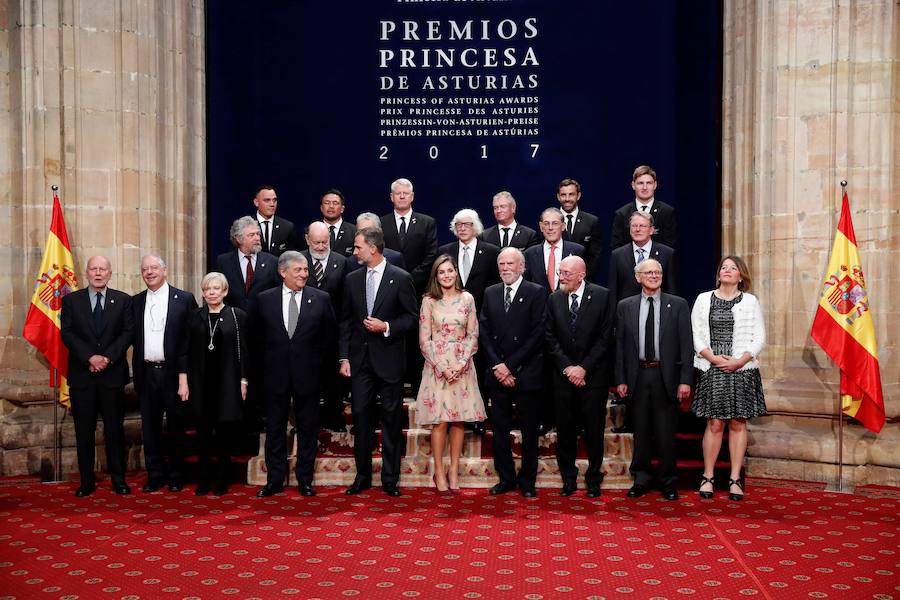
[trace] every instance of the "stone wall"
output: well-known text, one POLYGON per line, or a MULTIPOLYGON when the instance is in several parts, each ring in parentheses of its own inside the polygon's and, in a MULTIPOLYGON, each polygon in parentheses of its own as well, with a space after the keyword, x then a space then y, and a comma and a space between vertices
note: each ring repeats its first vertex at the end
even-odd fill
MULTIPOLYGON (((822 2, 817 0, 726 1, 725 5, 723 96, 723 252, 746 256, 756 279, 753 286, 766 308, 768 343, 762 365, 769 409, 776 414, 752 423, 749 473, 828 481, 835 477, 839 372, 809 335, 839 216, 842 178, 847 180, 856 234, 864 266, 877 334, 888 419, 900 416, 900 362, 897 358, 900 309, 895 301, 900 288, 897 266, 900 255, 900 216, 896 175, 900 166, 900 86, 900 6, 892 0, 822 2)), ((846 470, 852 481, 900 485, 900 424, 888 424, 878 437, 855 425, 845 430, 844 462, 859 467, 846 470)))
POLYGON ((112 260, 114 273, 110 286, 132 293, 142 289, 139 271, 140 255, 153 250, 167 259, 171 282, 195 291, 205 268, 205 143, 204 2, 200 0, 11 0, 0 3, 0 218, 11 227, 0 243, 0 431, 5 431, 0 448, 0 473, 32 472, 43 460, 37 447, 53 445, 47 424, 51 410, 35 406, 52 400, 45 363, 20 336, 50 224, 52 202, 51 185, 58 184, 78 275, 92 254, 104 254, 112 260))

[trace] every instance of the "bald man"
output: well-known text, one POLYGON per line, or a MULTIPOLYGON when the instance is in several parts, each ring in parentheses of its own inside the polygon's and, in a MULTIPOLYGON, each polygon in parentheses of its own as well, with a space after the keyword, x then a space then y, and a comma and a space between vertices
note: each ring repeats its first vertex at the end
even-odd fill
POLYGON ((563 483, 561 496, 571 496, 577 488, 578 469, 576 464, 577 424, 583 424, 588 460, 585 482, 588 497, 599 497, 603 475, 602 471, 606 409, 611 363, 609 357, 609 342, 614 310, 609 291, 604 287, 586 282, 586 263, 581 257, 566 257, 559 265, 559 288, 549 296, 545 321, 546 344, 553 371, 553 385, 557 427, 557 459, 563 483))
POLYGON ((96 488, 94 468, 96 423, 98 414, 103 418, 107 465, 112 481, 113 492, 128 495, 131 491, 125 480, 124 417, 124 388, 129 379, 126 351, 131 343, 134 325, 130 295, 107 286, 112 274, 111 262, 105 256, 93 256, 88 261, 86 271, 87 287, 62 297, 61 337, 68 350, 68 380, 75 431, 80 484, 75 493, 77 497, 89 496, 96 488))

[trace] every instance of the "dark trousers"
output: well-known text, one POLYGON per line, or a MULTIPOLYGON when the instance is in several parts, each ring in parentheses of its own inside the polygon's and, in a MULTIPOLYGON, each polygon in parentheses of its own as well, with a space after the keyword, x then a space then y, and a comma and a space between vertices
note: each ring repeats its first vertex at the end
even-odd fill
POLYGON ((636 388, 631 395, 629 408, 634 424, 634 452, 630 469, 636 484, 650 486, 655 478, 650 465, 655 448, 658 464, 656 479, 662 488, 674 488, 677 479, 676 468, 676 443, 675 439, 678 411, 678 403, 667 396, 661 370, 640 368, 638 374, 636 388))
MULTIPOLYGON (((267 394, 265 401, 266 428, 265 459, 267 470, 267 483, 274 486, 280 486, 285 483, 288 469, 287 452, 287 433, 288 413, 291 406, 291 394, 267 394)), ((296 474, 298 485, 312 485, 317 445, 319 406, 317 394, 293 395, 293 411, 298 439, 296 474)))
POLYGON ((180 481, 183 476, 184 434, 184 423, 180 415, 179 399, 177 394, 167 391, 165 369, 149 367, 146 371, 145 379, 140 394, 140 407, 142 419, 142 431, 144 459, 149 481, 157 482, 168 481, 180 481), (163 415, 169 432, 168 445, 164 443, 163 415), (170 459, 166 465, 166 455, 170 459))
MULTIPOLYGON (((320 373, 321 382, 319 395, 322 399, 319 417, 319 426, 326 429, 343 428, 344 423, 343 419, 344 399, 347 393, 348 385, 346 378, 340 376, 337 367, 332 368, 328 367, 320 373)), ((337 364, 336 356, 331 362, 326 361, 325 364, 337 364)))
POLYGON ((576 387, 567 380, 557 377, 555 383, 555 399, 557 423, 557 460, 563 483, 576 483, 578 472, 576 465, 577 428, 580 423, 584 429, 584 436, 588 457, 588 467, 584 477, 587 486, 599 486, 603 479, 602 465, 604 450, 604 431, 606 418, 608 387, 576 387))
POLYGON ((542 393, 538 391, 523 392, 491 385, 491 399, 493 410, 493 442, 494 466, 501 482, 511 484, 515 482, 523 489, 534 488, 537 472, 538 434, 538 403, 542 393), (519 412, 521 422, 522 444, 522 455, 520 471, 517 478, 511 449, 510 436, 514 403, 519 412))
POLYGON ((216 421, 211 419, 203 418, 197 424, 198 462, 199 482, 227 485, 230 477, 229 471, 232 453, 231 448, 242 429, 241 421, 216 421), (211 464, 213 455, 217 460, 216 465, 211 464))
POLYGON ((104 437, 107 459, 107 469, 114 485, 125 483, 124 414, 124 391, 122 387, 105 387, 91 382, 86 388, 70 388, 71 408, 75 428, 77 459, 82 487, 91 487, 95 485, 94 465, 95 461, 95 434, 98 414, 102 417, 104 428, 104 437))
POLYGON ((362 484, 372 484, 372 454, 374 447, 374 437, 371 433, 374 428, 374 408, 376 397, 380 397, 381 403, 380 417, 382 434, 382 450, 383 462, 381 476, 382 485, 397 485, 399 481, 401 458, 403 447, 403 434, 402 381, 388 382, 379 377, 372 368, 368 360, 364 360, 359 368, 352 372, 351 383, 351 405, 354 427, 354 456, 357 473, 356 482, 362 484))

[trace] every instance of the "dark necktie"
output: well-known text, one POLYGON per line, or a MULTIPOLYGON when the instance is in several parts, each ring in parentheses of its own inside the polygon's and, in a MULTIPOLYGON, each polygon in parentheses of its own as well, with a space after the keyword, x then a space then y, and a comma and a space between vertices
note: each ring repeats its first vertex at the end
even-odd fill
POLYGON ((324 276, 324 269, 321 260, 316 259, 314 262, 314 274, 316 281, 318 287, 320 287, 324 276))
POLYGON ((253 283, 254 275, 254 271, 252 263, 252 254, 246 254, 247 262, 245 282, 245 291, 249 293, 253 283))
POLYGON ((501 245, 501 247, 508 247, 509 245, 509 232, 510 228, 506 227, 504 227, 503 229, 502 227, 503 235, 501 245))
POLYGON ((263 221, 264 228, 263 233, 263 246, 266 252, 271 250, 270 238, 269 225, 269 221, 263 221))
POLYGON ((643 205, 642 204, 641 209, 643 212, 647 212, 648 210, 648 205, 643 205))
POLYGON ((645 361, 656 361, 655 348, 655 318, 653 297, 647 297, 648 309, 645 327, 645 361))
POLYGON ((571 239, 573 234, 573 215, 570 214, 566 216, 567 220, 567 227, 566 229, 569 239, 571 239))
POLYGON ((571 294, 571 299, 569 325, 571 330, 574 331, 578 316, 578 312, 579 308, 578 298, 577 294, 571 294))
POLYGON ((336 242, 336 228, 334 225, 330 225, 329 227, 331 242, 332 247, 336 242))
POLYGON ((93 311, 93 316, 95 331, 99 333, 103 327, 104 316, 103 301, 103 294, 99 292, 96 296, 96 302, 93 311))
POLYGON ((645 258, 645 252, 643 248, 638 248, 637 251, 639 253, 637 259, 636 264, 640 264, 645 258))
POLYGON ((512 289, 510 286, 506 286, 505 291, 504 304, 504 308, 505 312, 508 312, 511 305, 511 293, 512 289))
POLYGON ((406 242, 406 238, 407 230, 406 219, 404 215, 400 217, 401 222, 400 227, 398 232, 400 240, 401 246, 404 246, 406 242))

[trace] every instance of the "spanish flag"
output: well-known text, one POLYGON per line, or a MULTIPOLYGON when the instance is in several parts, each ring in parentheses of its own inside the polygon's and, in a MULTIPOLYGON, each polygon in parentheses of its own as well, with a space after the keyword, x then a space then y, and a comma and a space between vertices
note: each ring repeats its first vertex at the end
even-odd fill
POLYGON ((882 429, 885 421, 885 413, 875 332, 864 276, 851 217, 848 195, 844 190, 841 214, 821 295, 811 332, 811 336, 841 370, 840 389, 843 413, 858 420, 868 429, 876 433, 882 429))
MULTIPOLYGON (((52 368, 58 372, 60 389, 59 401, 67 407, 71 406, 66 378, 68 351, 62 342, 60 334, 60 317, 62 297, 78 289, 73 258, 58 196, 55 191, 51 224, 30 307, 24 324, 23 337, 45 356, 52 368)), ((54 384, 52 373, 50 384, 54 384)))

